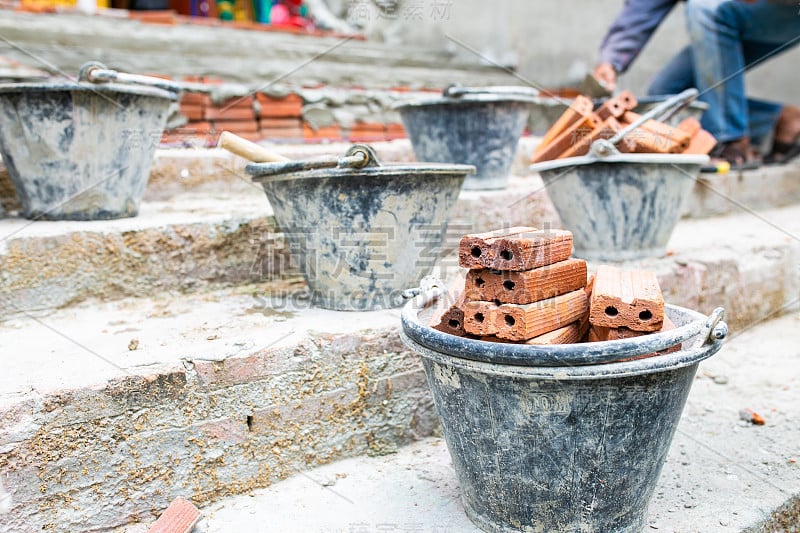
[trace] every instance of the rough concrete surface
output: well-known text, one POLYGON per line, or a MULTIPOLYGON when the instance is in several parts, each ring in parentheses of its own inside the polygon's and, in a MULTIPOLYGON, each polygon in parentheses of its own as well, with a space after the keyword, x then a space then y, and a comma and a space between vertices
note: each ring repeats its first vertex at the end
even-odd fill
MULTIPOLYGON (((788 335, 800 326, 800 314, 794 313, 733 334, 719 353, 701 364, 650 507, 647 531, 676 533, 745 532, 757 533, 797 531, 800 496, 800 346, 788 335), (751 408, 765 416, 766 424, 760 427, 740 419, 739 409, 751 408), (772 514, 788 501, 784 516, 772 514)), ((310 533, 408 531, 431 533, 455 533, 478 532, 465 515, 446 445, 441 438, 429 438, 398 450, 396 454, 380 457, 362 457, 333 463, 244 495, 231 497, 203 507, 204 518, 197 530, 205 533, 298 531, 310 533)), ((120 529, 118 533, 138 533, 146 531, 146 524, 120 529)))
POLYGON ((386 453, 415 439, 430 435, 435 426, 431 403, 419 363, 398 340, 398 312, 351 314, 304 309, 301 301, 282 309, 278 300, 265 301, 266 285, 240 292, 215 293, 175 300, 170 294, 153 300, 131 299, 109 304, 79 305, 48 315, 30 315, 0 324, 0 351, 5 357, 0 378, 0 473, 14 500, 10 514, 0 515, 0 531, 91 531, 150 518, 180 494, 202 503, 271 483, 321 464, 353 455, 386 453))

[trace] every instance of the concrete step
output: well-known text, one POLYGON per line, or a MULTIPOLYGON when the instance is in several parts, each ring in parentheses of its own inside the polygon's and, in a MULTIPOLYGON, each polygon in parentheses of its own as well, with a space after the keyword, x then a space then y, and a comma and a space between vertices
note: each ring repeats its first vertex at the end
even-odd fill
MULTIPOLYGON (((193 291, 295 276, 299 273, 290 267, 279 272, 269 265, 285 264, 287 252, 263 191, 243 173, 244 161, 220 150, 169 150, 160 152, 138 217, 113 221, 83 222, 36 222, 12 217, 0 218, 0 299, 0 318, 18 312, 57 308, 93 297, 112 299, 164 290, 193 291)), ((453 248, 462 234, 518 225, 560 227, 560 222, 538 175, 526 176, 514 175, 505 191, 462 191, 450 224, 445 249, 453 248)), ((743 213, 774 205, 790 205, 800 197, 800 164, 735 175, 701 177, 688 204, 692 218, 722 213, 743 213)), ((343 145, 296 145, 280 147, 288 156, 300 158, 346 151, 343 145)), ((387 161, 409 161, 413 157, 408 140, 378 144, 380 157, 387 161)), ((534 139, 526 138, 521 141, 515 172, 524 173, 534 139)))
MULTIPOLYGON (((746 532, 763 533, 794 530, 800 510, 800 416, 796 407, 800 402, 800 348, 792 334, 800 325, 800 313, 794 312, 732 335, 718 354, 701 363, 649 509, 647 531, 678 533, 746 532), (738 411, 751 408, 764 416, 766 423, 761 427, 742 420, 738 411)), ((480 532, 466 517, 446 444, 440 436, 433 436, 399 449, 394 455, 357 457, 326 465, 243 495, 228 497, 202 508, 204 517, 196 533, 227 533, 233 531, 264 533, 288 531, 307 532, 360 532, 405 531, 447 533, 480 532)), ((117 533, 145 533, 149 521, 119 529, 117 533)))
MULTIPOLYGON (((201 504, 272 483, 317 466, 352 456, 385 453, 432 434, 437 424, 419 361, 398 340, 399 310, 355 314, 309 308, 299 278, 186 294, 162 289, 157 296, 105 301, 91 300, 59 310, 20 313, 0 323, 0 353, 5 354, 0 380, 0 469, 17 502, 10 515, 0 516, 0 525, 22 533, 57 526, 73 531, 116 526, 152 516, 180 493, 201 504)), ((677 226, 668 257, 627 264, 656 271, 668 302, 707 312, 719 305, 725 306, 733 333, 797 307, 800 300, 800 206, 709 220, 684 220, 677 226)), ((443 278, 454 271, 453 253, 439 266, 443 278)), ((755 393, 741 396, 769 416, 755 393)), ((792 340, 795 329, 787 329, 778 338, 792 340)), ((783 370, 776 380, 792 375, 783 370)))

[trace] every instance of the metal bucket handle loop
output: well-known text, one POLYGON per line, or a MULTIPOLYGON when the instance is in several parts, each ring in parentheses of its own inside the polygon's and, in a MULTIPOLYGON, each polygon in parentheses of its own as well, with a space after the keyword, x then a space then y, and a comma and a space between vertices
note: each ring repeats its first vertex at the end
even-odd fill
POLYGON ((164 90, 177 94, 183 91, 202 92, 210 92, 209 88, 200 84, 192 84, 175 82, 155 77, 121 72, 108 68, 102 63, 95 61, 90 61, 80 67, 78 77, 79 81, 99 84, 102 83, 114 82, 126 84, 140 85, 158 88, 164 90))
POLYGON ((373 148, 367 145, 359 144, 354 144, 347 151, 343 157, 335 156, 324 156, 312 159, 258 164, 258 176, 253 177, 254 181, 258 181, 265 177, 291 173, 330 168, 353 168, 355 169, 382 166, 373 148))

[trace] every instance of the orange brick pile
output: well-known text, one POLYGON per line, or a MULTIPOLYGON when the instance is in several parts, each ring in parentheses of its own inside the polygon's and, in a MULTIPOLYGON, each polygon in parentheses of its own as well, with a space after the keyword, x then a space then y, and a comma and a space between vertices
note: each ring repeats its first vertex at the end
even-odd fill
MULTIPOLYGON (((539 230, 529 227, 516 227, 510 229, 463 236, 459 246, 459 265, 468 269, 463 281, 459 280, 453 305, 442 304, 431 319, 430 327, 446 333, 493 342, 533 344, 563 344, 623 339, 674 329, 674 325, 664 313, 664 301, 655 273, 641 270, 624 271, 617 268, 601 265, 587 283, 587 266, 584 260, 572 258, 572 233, 562 230, 539 230)), ((682 346, 676 345, 662 352, 667 353, 679 350, 682 346)))
MULTIPOLYGON (((533 163, 578 156, 586 155, 595 140, 611 138, 627 126, 639 119, 642 115, 632 112, 638 103, 633 94, 625 90, 617 96, 609 99, 595 110, 591 99, 583 96, 576 97, 570 106, 544 135, 540 144, 536 147, 532 159, 533 163)), ((717 142, 711 134, 702 128, 696 118, 688 117, 675 127, 655 120, 649 120, 629 133, 616 145, 621 153, 699 154, 708 154, 717 142)))
POLYGON ((456 304, 434 319, 432 327, 450 333, 474 336, 488 341, 536 344, 552 344, 580 342, 588 327, 588 298, 584 288, 586 284, 586 263, 582 260, 569 258, 572 251, 572 233, 561 230, 538 230, 528 227, 516 227, 511 229, 463 236, 459 246, 459 265, 469 269, 463 290, 456 304))

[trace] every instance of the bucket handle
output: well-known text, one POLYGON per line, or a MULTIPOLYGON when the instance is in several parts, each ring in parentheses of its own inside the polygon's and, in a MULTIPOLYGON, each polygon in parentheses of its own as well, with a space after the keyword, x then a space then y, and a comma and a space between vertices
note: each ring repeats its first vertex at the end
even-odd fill
POLYGON ((706 344, 712 344, 715 342, 724 340, 727 336, 728 332, 727 324, 722 320, 724 316, 724 308, 717 306, 707 318, 698 335, 697 340, 693 348, 699 348, 706 344))
POLYGON ((639 119, 622 129, 609 139, 599 139, 594 141, 591 146, 588 154, 601 159, 610 156, 620 154, 616 146, 624 137, 642 125, 648 120, 666 115, 670 116, 696 99, 698 95, 698 90, 694 88, 690 88, 677 95, 673 96, 659 104, 649 111, 640 116, 639 119))
POLYGON ((540 95, 540 91, 534 88, 519 86, 473 87, 464 87, 457 84, 452 84, 444 89, 443 96, 448 97, 457 98, 468 95, 479 94, 514 96, 536 97, 540 95))
POLYGON ((198 92, 210 92, 210 88, 203 84, 199 84, 176 82, 151 76, 126 73, 107 68, 103 63, 92 61, 86 63, 80 67, 78 77, 79 81, 88 82, 98 84, 112 82, 153 87, 171 92, 176 94, 183 91, 198 92))

